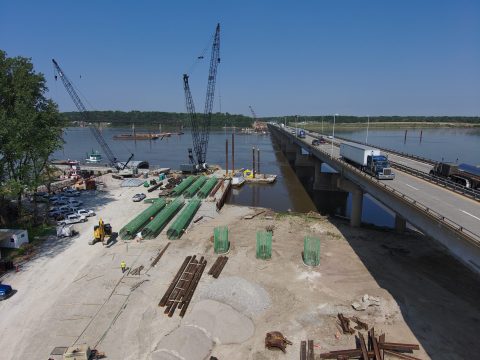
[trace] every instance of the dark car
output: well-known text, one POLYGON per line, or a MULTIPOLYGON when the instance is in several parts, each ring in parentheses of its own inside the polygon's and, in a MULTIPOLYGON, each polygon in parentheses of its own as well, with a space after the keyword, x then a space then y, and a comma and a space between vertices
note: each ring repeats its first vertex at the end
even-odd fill
POLYGON ((0 300, 4 300, 6 299, 13 294, 12 286, 4 284, 0 284, 0 300))
POLYGON ((132 199, 135 202, 139 202, 146 198, 146 195, 143 193, 138 193, 140 194, 135 194, 132 199))
POLYGON ((320 145, 320 141, 317 139, 313 139, 311 143, 313 146, 317 146, 320 145))

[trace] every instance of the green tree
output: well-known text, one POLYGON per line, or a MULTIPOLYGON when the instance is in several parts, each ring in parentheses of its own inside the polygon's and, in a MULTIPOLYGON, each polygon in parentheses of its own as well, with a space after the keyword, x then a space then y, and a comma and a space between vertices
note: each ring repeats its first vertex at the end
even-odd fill
POLYGON ((3 175, 3 184, 2 188, 3 196, 16 196, 20 217, 22 208, 21 204, 22 196, 26 191, 35 191, 42 181, 44 170, 47 165, 49 156, 57 149, 62 146, 62 130, 65 123, 58 111, 57 105, 51 100, 44 97, 47 89, 43 74, 35 72, 30 58, 20 57, 9 58, 5 52, 0 49, 0 156, 3 175))

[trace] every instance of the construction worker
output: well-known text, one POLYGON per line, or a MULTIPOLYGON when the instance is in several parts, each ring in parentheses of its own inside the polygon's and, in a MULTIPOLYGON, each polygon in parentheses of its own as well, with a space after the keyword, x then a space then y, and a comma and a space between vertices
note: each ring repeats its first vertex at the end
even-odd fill
POLYGON ((126 269, 126 265, 125 261, 122 260, 120 265, 121 267, 122 273, 124 273, 126 269))

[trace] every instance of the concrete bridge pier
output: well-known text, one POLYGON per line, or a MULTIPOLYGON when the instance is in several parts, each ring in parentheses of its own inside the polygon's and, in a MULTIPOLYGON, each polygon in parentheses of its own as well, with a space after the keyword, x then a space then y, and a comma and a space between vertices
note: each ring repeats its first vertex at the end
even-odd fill
POLYGON ((299 147, 294 144, 287 142, 285 146, 285 155, 287 159, 290 163, 294 163, 296 159, 297 153, 297 151, 301 151, 299 147))
POLYGON ((402 234, 405 232, 406 228, 406 219, 401 216, 398 214, 396 214, 395 217, 395 231, 400 234, 402 234))
POLYGON ((341 177, 339 177, 337 181, 337 186, 341 189, 350 192, 352 195, 352 208, 350 222, 351 227, 359 227, 361 224, 362 213, 363 201, 363 191, 361 187, 346 179, 341 177))

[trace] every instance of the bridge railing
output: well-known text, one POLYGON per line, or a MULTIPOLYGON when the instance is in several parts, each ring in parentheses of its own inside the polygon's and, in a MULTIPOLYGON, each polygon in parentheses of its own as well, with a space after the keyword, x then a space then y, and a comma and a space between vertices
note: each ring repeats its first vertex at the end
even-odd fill
POLYGON ((454 221, 446 217, 434 210, 392 187, 384 182, 360 170, 354 166, 338 158, 332 157, 330 154, 319 148, 312 146, 304 141, 293 136, 289 132, 283 131, 288 137, 292 137, 297 142, 301 142, 303 147, 307 147, 312 152, 317 151, 322 153, 332 161, 340 170, 342 174, 345 168, 357 174, 378 187, 388 191, 394 195, 398 199, 405 202, 421 211, 431 218, 441 223, 456 233, 463 238, 476 246, 480 247, 480 234, 477 234, 465 228, 454 221))
MULTIPOLYGON (((472 189, 448 179, 442 178, 407 166, 390 160, 391 165, 395 168, 408 173, 414 176, 451 190, 459 194, 467 197, 480 202, 480 190, 472 189)), ((424 162, 428 162, 435 165, 435 161, 414 155, 404 153, 385 148, 374 146, 377 148, 400 155, 411 158, 420 160, 424 162)), ((335 137, 339 139, 364 145, 369 145, 365 143, 340 137, 335 137)))
POLYGON ((460 194, 470 198, 477 201, 480 201, 480 191, 478 190, 472 189, 460 184, 458 184, 453 181, 433 175, 429 174, 423 172, 395 162, 390 161, 393 167, 410 174, 414 176, 443 187, 454 191, 460 194))
POLYGON ((429 164, 433 165, 437 163, 435 160, 424 157, 417 155, 404 152, 389 148, 370 144, 363 142, 346 138, 337 136, 335 136, 335 138, 350 142, 356 143, 364 145, 369 145, 384 151, 388 152, 404 157, 420 161, 429 164))

